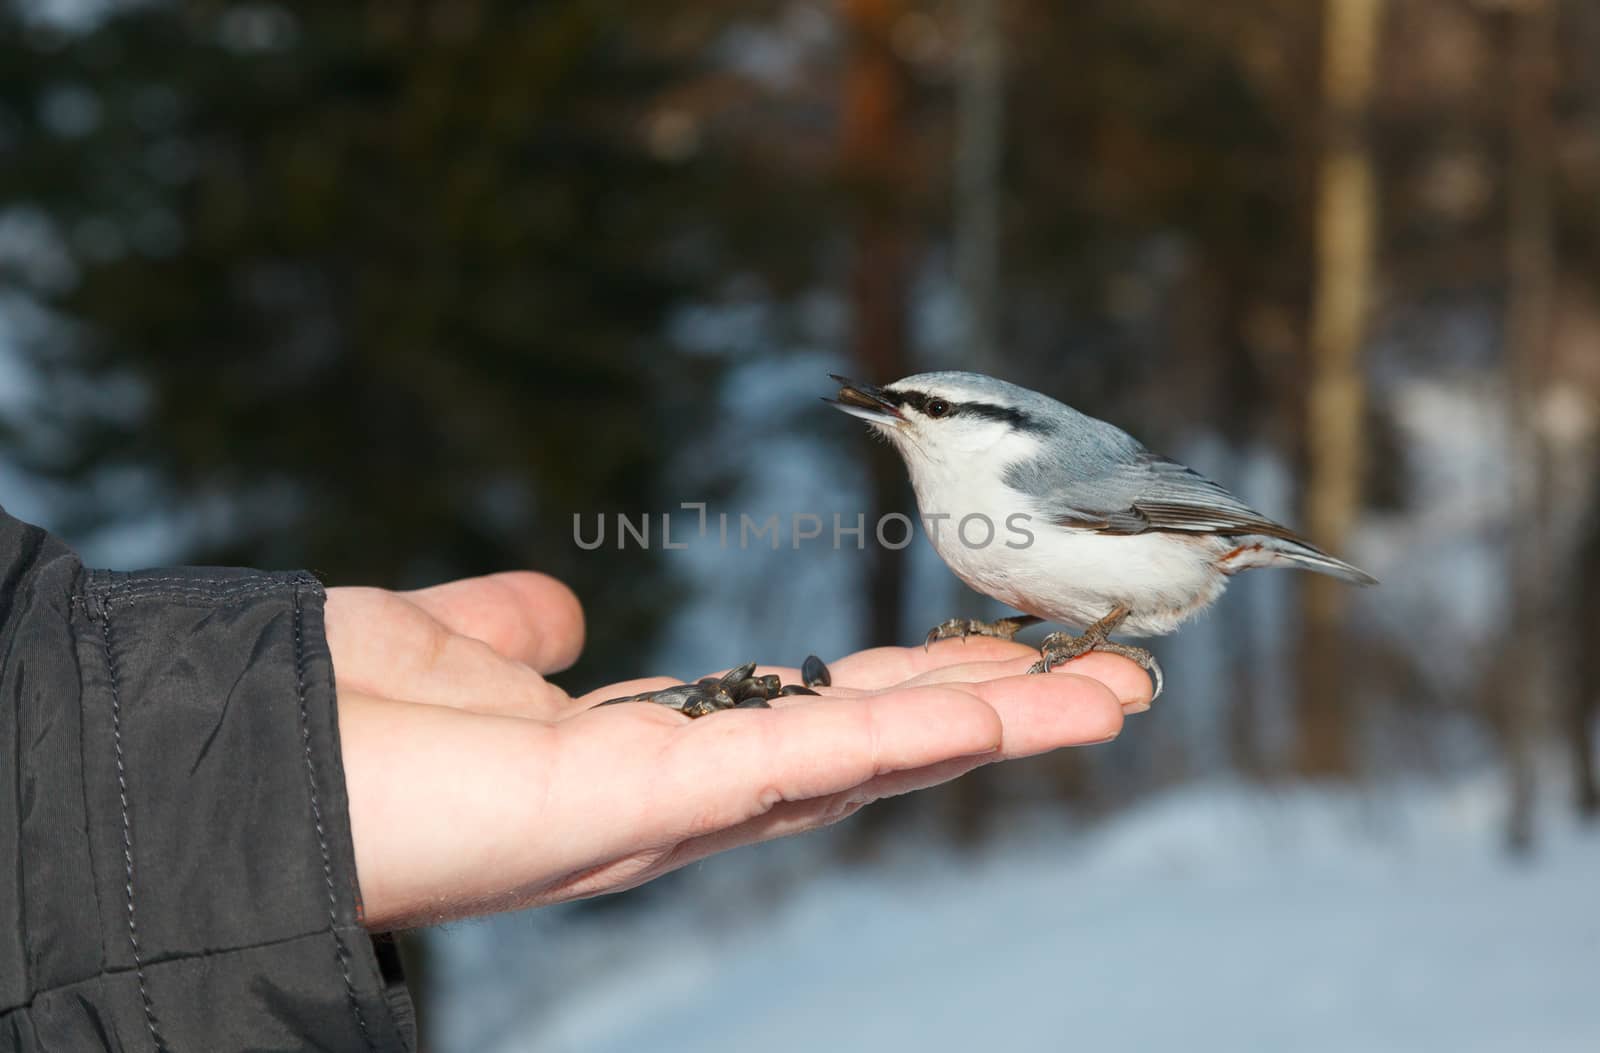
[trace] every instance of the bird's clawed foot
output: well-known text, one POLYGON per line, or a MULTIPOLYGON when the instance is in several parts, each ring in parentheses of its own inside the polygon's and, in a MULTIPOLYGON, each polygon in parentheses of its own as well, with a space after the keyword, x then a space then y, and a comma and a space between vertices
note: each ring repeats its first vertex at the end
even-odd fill
POLYGON ((1012 640, 1020 630, 1041 621, 1038 617, 1026 614, 987 622, 973 619, 953 618, 941 623, 929 631, 925 639, 925 650, 938 640, 953 638, 963 639, 973 635, 1012 640))
POLYGON ((1041 658, 1027 671, 1031 674, 1046 673, 1055 667, 1094 651, 1115 654, 1135 662, 1149 674, 1153 682, 1152 701, 1161 695, 1164 685, 1164 673, 1152 653, 1145 649, 1118 643, 1088 633, 1078 636, 1057 632, 1045 637, 1041 644, 1041 658))

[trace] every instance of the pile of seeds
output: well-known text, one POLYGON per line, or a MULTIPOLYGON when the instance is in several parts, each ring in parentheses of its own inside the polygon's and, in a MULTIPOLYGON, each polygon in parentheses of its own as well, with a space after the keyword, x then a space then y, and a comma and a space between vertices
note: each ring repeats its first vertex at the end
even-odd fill
POLYGON ((816 695, 815 686, 831 686, 831 674, 821 659, 813 655, 806 658, 801 669, 803 684, 783 685, 776 674, 755 676, 756 661, 750 662, 732 669, 722 676, 703 678, 692 684, 682 684, 654 691, 606 700, 595 707, 635 702, 646 702, 667 706, 693 719, 727 709, 771 708, 770 700, 781 696, 816 695))

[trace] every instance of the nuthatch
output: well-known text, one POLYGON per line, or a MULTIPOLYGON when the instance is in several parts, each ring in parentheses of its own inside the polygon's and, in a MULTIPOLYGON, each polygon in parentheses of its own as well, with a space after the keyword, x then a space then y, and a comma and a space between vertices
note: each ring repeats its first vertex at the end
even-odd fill
POLYGON ((1259 567, 1299 567, 1359 585, 1375 585, 1377 579, 1321 550, 1243 503, 1219 485, 1181 464, 1151 452, 1124 431, 1031 390, 968 371, 914 375, 881 388, 834 376, 843 385, 832 405, 869 423, 892 443, 906 463, 924 522, 939 523, 929 536, 942 559, 966 585, 1026 614, 993 622, 952 619, 931 630, 926 641, 977 634, 1011 638, 1024 626, 1047 620, 1084 629, 1080 637, 1055 632, 1044 639, 1036 673, 1095 649, 1120 654, 1149 670, 1158 695, 1164 680, 1150 652, 1108 641, 1113 631, 1141 637, 1166 634, 1217 599, 1234 573, 1259 567), (987 522, 985 531, 962 531, 959 525, 975 516, 987 522))

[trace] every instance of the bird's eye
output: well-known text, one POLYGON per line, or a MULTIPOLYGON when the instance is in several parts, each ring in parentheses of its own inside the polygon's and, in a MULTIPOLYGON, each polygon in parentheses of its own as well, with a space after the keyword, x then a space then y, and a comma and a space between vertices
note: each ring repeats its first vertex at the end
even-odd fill
POLYGON ((935 398, 928 401, 925 408, 927 415, 936 418, 947 416, 951 409, 950 405, 946 400, 935 398))

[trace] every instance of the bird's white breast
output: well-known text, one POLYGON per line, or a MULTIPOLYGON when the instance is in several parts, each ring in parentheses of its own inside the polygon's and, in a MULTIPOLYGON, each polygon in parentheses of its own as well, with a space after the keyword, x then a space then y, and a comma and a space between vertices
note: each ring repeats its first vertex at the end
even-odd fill
POLYGON ((1161 533, 1115 536, 1057 526, 1046 519, 1029 496, 1005 485, 1003 472, 987 469, 993 456, 1005 463, 1030 455, 1031 439, 1017 434, 1007 440, 1017 448, 991 452, 979 463, 957 464, 942 459, 906 457, 925 528, 941 558, 969 586, 1017 609, 1053 621, 1083 628, 1123 605, 1132 611, 1120 631, 1136 636, 1161 635, 1220 596, 1228 578, 1214 566, 1220 552, 1217 539, 1161 533), (985 544, 986 524, 993 524, 993 538, 985 544))

